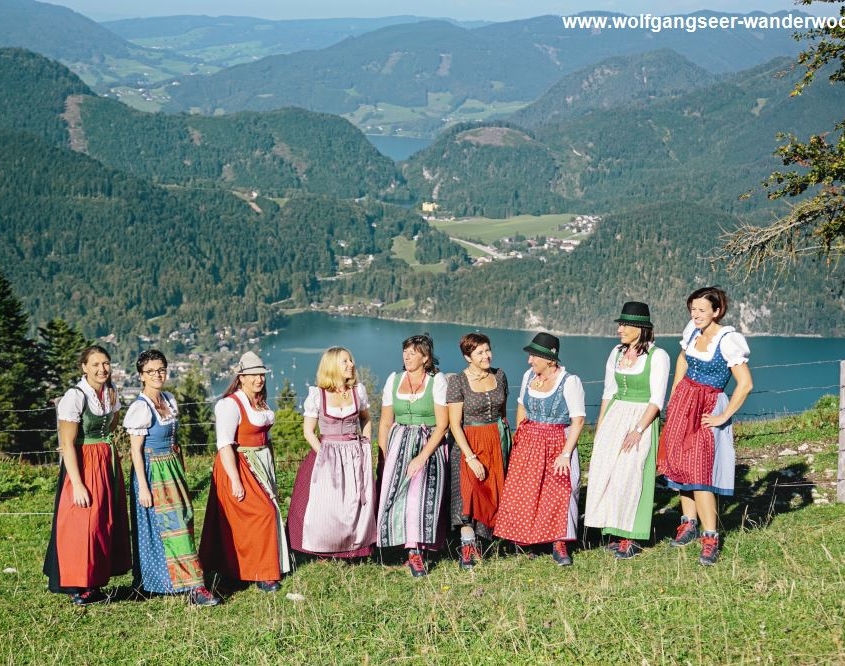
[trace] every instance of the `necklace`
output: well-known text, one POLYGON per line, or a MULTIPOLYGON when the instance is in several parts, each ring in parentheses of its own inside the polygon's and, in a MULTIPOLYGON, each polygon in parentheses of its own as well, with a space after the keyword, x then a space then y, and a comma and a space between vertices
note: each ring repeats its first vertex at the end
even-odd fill
POLYGON ((415 388, 413 385, 412 380, 410 373, 406 373, 411 396, 410 395, 409 401, 413 403, 420 398, 417 393, 422 387, 425 381, 425 373, 423 373, 422 378, 419 385, 415 388))
POLYGON ((161 393, 158 394, 157 398, 154 398, 148 394, 145 394, 153 404, 153 405, 159 414, 164 415, 166 411, 168 406, 161 393))
POLYGON ((468 367, 467 372, 470 379, 477 382, 483 381, 485 379, 490 375, 490 371, 486 371, 482 374, 478 375, 474 374, 468 367))
POLYGON ((343 400, 346 400, 349 396, 349 387, 345 386, 341 389, 335 386, 335 393, 338 393, 343 400))
POLYGON ((542 389, 547 382, 556 374, 557 370, 556 368, 553 373, 549 376, 545 376, 539 373, 532 382, 531 387, 538 390, 542 389))
POLYGON ((638 354, 634 348, 630 348, 619 358, 619 366, 622 368, 630 368, 634 366, 638 358, 638 354), (631 353, 633 349, 633 356, 631 353))

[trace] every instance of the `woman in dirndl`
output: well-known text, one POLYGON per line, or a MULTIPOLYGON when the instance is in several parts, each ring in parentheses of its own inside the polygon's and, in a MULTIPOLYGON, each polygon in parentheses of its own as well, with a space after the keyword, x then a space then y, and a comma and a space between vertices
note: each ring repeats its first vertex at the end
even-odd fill
POLYGON ((449 423, 446 401, 447 383, 443 374, 437 369, 431 336, 424 334, 407 338, 402 345, 404 371, 391 373, 384 387, 378 443, 384 461, 377 524, 377 543, 379 547, 403 546, 407 549, 409 570, 414 577, 428 575, 422 551, 439 549, 445 537, 447 517, 442 516, 449 473, 446 447, 442 446, 449 423))
POLYGON ((236 369, 236 376, 215 406, 217 449, 199 553, 204 570, 215 572, 228 582, 254 582, 261 592, 275 592, 279 590, 281 577, 290 570, 290 561, 278 494, 273 454, 268 433, 274 422, 274 413, 268 406, 265 376, 268 371, 259 357, 253 352, 246 352, 241 357, 236 369))
POLYGON ((205 588, 202 568, 196 549, 194 534, 194 515, 180 447, 176 443, 178 408, 173 394, 162 390, 167 378, 167 361, 162 352, 152 349, 140 353, 135 366, 144 389, 127 410, 123 424, 130 437, 132 468, 130 489, 131 501, 130 506, 133 531, 133 571, 135 588, 146 593, 159 594, 187 593, 189 604, 200 606, 216 606, 221 600, 205 588))
POLYGON ((543 332, 537 334, 524 349, 528 354, 529 369, 524 375, 518 400, 514 441, 494 532, 496 536, 513 541, 519 546, 528 548, 530 558, 537 556, 536 545, 552 543, 552 559, 560 566, 570 566, 572 561, 567 544, 576 540, 580 473, 577 445, 586 414, 584 389, 579 378, 567 372, 559 360, 560 341, 556 336, 543 332))
POLYGON ((103 347, 94 345, 82 351, 79 362, 83 375, 79 382, 65 393, 57 407, 59 445, 62 456, 59 473, 51 535, 43 568, 51 592, 69 594, 72 604, 83 606, 109 600, 100 588, 113 576, 125 574, 131 567, 130 545, 125 488, 120 458, 112 440, 112 435, 120 405, 111 377, 111 358, 103 347))
POLYGON ((609 535, 607 549, 620 559, 630 559, 643 551, 640 541, 650 539, 655 485, 655 473, 659 418, 665 396, 671 360, 665 350, 655 346, 653 328, 648 305, 640 302, 626 302, 617 320, 620 343, 611 350, 605 366, 604 388, 590 463, 584 524, 588 526, 602 528, 602 535, 609 535))
POLYGON ((303 405, 304 420, 303 433, 311 448, 299 468, 295 480, 287 522, 291 549, 324 558, 352 559, 370 556, 375 542, 375 496, 372 459, 371 436, 372 425, 366 388, 358 381, 354 361, 350 351, 342 347, 330 347, 322 356, 317 369, 316 386, 312 386, 303 405))
POLYGON ((750 351, 744 336, 731 327, 719 324, 727 311, 728 297, 722 289, 712 286, 695 290, 686 300, 691 319, 683 333, 665 425, 661 436, 658 457, 658 472, 665 475, 669 487, 679 490, 682 514, 675 538, 669 544, 678 548, 699 539, 701 544, 700 565, 714 565, 720 553, 717 495, 731 496, 734 490, 735 456, 733 441, 732 419, 754 387, 748 364, 750 351), (724 392, 724 387, 732 376, 737 383, 729 399, 724 392))
POLYGON ((463 336, 458 345, 468 365, 466 369, 449 377, 447 396, 450 428, 455 446, 451 463, 459 468, 458 484, 453 482, 452 495, 460 504, 459 516, 461 544, 459 566, 466 570, 472 569, 481 557, 481 550, 477 545, 478 538, 492 539, 511 448, 511 438, 506 412, 508 382, 504 370, 491 367, 492 353, 490 339, 484 334, 472 332, 463 336))

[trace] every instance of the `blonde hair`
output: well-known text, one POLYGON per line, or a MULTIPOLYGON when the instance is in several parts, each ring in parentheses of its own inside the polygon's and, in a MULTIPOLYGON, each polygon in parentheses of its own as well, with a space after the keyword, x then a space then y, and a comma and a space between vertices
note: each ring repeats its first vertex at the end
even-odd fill
POLYGON ((327 349, 323 354, 319 363, 316 375, 316 386, 323 389, 334 388, 344 384, 347 387, 354 387, 358 382, 357 371, 354 365, 354 359, 351 352, 347 348, 335 346, 327 349), (346 352, 353 364, 353 370, 352 377, 347 379, 342 376, 339 360, 340 354, 346 352))

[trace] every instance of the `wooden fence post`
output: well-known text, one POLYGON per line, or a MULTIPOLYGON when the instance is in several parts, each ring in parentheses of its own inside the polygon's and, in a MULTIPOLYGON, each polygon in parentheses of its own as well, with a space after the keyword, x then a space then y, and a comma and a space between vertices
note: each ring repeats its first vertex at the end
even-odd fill
POLYGON ((838 438, 838 453, 837 496, 836 495, 837 502, 845 503, 845 360, 840 361, 840 383, 838 421, 839 425, 838 438))

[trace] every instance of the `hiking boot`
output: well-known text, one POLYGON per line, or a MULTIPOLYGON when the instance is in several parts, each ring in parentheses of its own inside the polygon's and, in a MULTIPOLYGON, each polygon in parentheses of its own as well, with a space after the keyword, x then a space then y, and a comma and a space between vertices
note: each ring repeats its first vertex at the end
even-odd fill
POLYGON ((565 541, 555 541, 552 550, 552 555, 554 562, 560 566, 568 566, 572 565, 572 561, 571 557, 568 553, 567 547, 565 541))
POLYGON ((611 539, 603 548, 608 551, 612 553, 616 553, 619 549, 620 544, 620 540, 615 538, 611 538, 611 539))
POLYGON ((481 556, 476 546, 476 542, 473 540, 471 541, 462 541, 461 544, 459 565, 462 570, 472 570, 481 558, 481 556))
POLYGON ((695 519, 690 519, 683 515, 680 524, 677 529, 675 538, 670 541, 670 546, 674 547, 685 546, 699 538, 700 534, 698 528, 698 521, 695 519))
POLYGON ((203 607, 208 606, 217 606, 223 601, 202 585, 191 590, 188 597, 188 600, 191 605, 203 607))
POLYGON ((713 565, 718 561, 720 551, 719 544, 719 537, 718 532, 705 532, 701 535, 701 554, 699 558, 699 564, 707 566, 713 565))
POLYGON ((98 588, 91 588, 84 591, 70 594, 71 603, 78 606, 85 606, 105 602, 109 600, 109 597, 98 588))
POLYGON ((413 577, 422 577, 427 575, 427 571, 423 559, 422 555, 418 549, 410 549, 408 555, 407 565, 413 577))
POLYGON ((629 559, 634 557, 643 550, 642 546, 637 541, 629 539, 623 539, 619 542, 619 546, 616 552, 615 557, 618 559, 629 559))
POLYGON ((254 584, 260 591, 268 593, 273 592, 277 592, 280 588, 280 583, 277 581, 259 581, 254 584))

